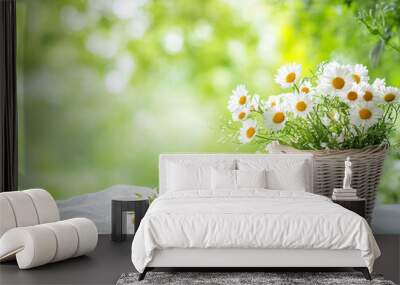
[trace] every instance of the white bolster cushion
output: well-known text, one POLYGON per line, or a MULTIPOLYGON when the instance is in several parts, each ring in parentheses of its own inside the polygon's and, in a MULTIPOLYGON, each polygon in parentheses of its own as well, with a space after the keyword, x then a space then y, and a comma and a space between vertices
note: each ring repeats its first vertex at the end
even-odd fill
POLYGON ((54 222, 60 219, 58 208, 56 203, 50 193, 42 189, 30 189, 22 192, 28 194, 32 200, 34 204, 37 215, 39 220, 39 224, 54 222))
POLYGON ((16 227, 16 221, 12 207, 8 199, 0 194, 0 237, 6 232, 11 229, 16 227))
POLYGON ((14 259, 15 255, 20 269, 26 269, 42 265, 51 262, 55 254, 57 247, 56 239, 52 231, 48 228, 41 225, 35 225, 37 226, 21 227, 12 229, 6 232, 0 239, 0 261, 14 259))
POLYGON ((32 226, 39 223, 37 213, 34 205, 32 200, 29 195, 28 195, 22 191, 17 191, 13 192, 4 192, 0 194, 7 199, 12 209, 15 221, 17 226, 20 227, 32 226))
POLYGON ((29 189, 31 190, 6 192, 0 193, 0 237, 8 230, 15 227, 23 227, 58 221, 59 219, 59 212, 55 201, 49 193, 42 189, 29 189))
POLYGON ((78 233, 75 229, 71 224, 64 221, 59 221, 61 222, 57 222, 45 224, 43 226, 47 227, 51 230, 53 235, 55 235, 56 240, 57 244, 57 247, 54 258, 53 257, 52 262, 56 262, 62 260, 67 259, 74 256, 78 248, 78 244, 79 240, 78 233))
POLYGON ((74 257, 82 255, 87 253, 95 249, 97 245, 98 237, 98 233, 96 225, 90 220, 86 218, 75 218, 67 220, 63 221, 72 225, 73 225, 78 233, 78 247, 75 253, 74 257))
POLYGON ((77 256, 85 254, 91 251, 96 247, 98 236, 97 229, 93 222, 85 218, 77 218, 73 219, 46 224, 24 227, 15 228, 8 231, 0 238, 0 261, 8 260, 16 257, 18 265, 20 269, 27 269, 77 256))

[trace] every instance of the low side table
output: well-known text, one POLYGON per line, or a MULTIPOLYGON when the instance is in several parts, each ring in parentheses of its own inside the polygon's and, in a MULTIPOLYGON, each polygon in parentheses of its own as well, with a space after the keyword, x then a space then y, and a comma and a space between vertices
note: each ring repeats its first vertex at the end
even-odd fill
POLYGON ((356 213, 362 217, 365 218, 366 214, 365 215, 366 209, 366 201, 365 199, 357 198, 359 199, 347 200, 332 200, 333 202, 342 206, 343 207, 356 213))
POLYGON ((125 211, 135 211, 135 234, 140 223, 146 212, 149 206, 149 200, 146 198, 128 198, 124 197, 122 198, 112 198, 112 215, 111 219, 112 229, 112 241, 122 241, 126 239, 126 234, 123 234, 123 218, 122 216, 125 211))

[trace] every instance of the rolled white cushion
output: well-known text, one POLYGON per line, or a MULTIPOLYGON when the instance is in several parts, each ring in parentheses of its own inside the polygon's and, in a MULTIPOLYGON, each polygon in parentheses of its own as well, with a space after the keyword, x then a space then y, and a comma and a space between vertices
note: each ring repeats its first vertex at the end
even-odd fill
POLYGON ((57 243, 57 249, 54 257, 51 262, 55 262, 69 258, 75 255, 78 248, 78 244, 79 240, 78 234, 74 227, 71 224, 64 221, 60 221, 58 222, 44 224, 43 226, 47 227, 52 230, 52 231, 56 237, 57 243))
POLYGON ((7 199, 13 211, 15 218, 16 224, 18 227, 22 227, 35 225, 39 223, 37 213, 34 205, 32 200, 30 196, 22 191, 17 191, 13 192, 4 192, 0 194, 7 199))
POLYGON ((8 230, 15 227, 33 226, 33 225, 59 221, 59 212, 55 201, 49 193, 42 189, 31 189, 29 190, 0 193, 0 237, 8 230))
POLYGON ((56 238, 52 230, 42 225, 35 225, 37 226, 21 227, 12 229, 6 232, 0 239, 0 260, 7 260, 15 255, 20 269, 26 269, 42 265, 51 262, 55 255, 57 247, 57 243, 56 238))
POLYGON ((39 221, 39 224, 49 223, 57 221, 60 219, 58 208, 56 203, 52 196, 46 191, 42 189, 30 189, 22 192, 30 196, 34 204, 39 221))
POLYGON ((0 194, 0 237, 6 232, 11 229, 17 227, 16 222, 13 210, 8 199, 0 194))
POLYGON ((79 241, 77 250, 74 257, 85 254, 95 249, 97 245, 98 237, 98 233, 97 228, 94 223, 90 220, 86 218, 72 218, 74 219, 65 220, 64 222, 68 223, 74 226, 78 234, 79 241))
POLYGON ((39 266, 47 263, 54 262, 73 257, 85 254, 93 250, 97 244, 97 229, 93 222, 85 218, 77 218, 68 220, 51 223, 32 226, 15 228, 8 231, 0 238, 0 261, 7 260, 15 256, 20 269, 26 269, 39 266))

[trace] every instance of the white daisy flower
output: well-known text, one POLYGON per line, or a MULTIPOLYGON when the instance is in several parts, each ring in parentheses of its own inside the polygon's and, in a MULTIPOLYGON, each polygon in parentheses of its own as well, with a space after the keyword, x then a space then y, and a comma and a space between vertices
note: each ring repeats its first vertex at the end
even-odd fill
POLYGON ((333 120, 336 122, 338 122, 340 118, 340 114, 338 112, 334 111, 333 114, 333 120))
POLYGON ((327 147, 327 143, 323 142, 321 143, 320 144, 321 148, 322 148, 326 149, 327 147))
POLYGON ((361 89, 362 93, 361 94, 361 100, 367 102, 378 102, 381 100, 379 100, 380 98, 378 93, 375 88, 371 85, 367 83, 360 83, 359 85, 361 89))
POLYGON ((383 101, 384 102, 390 104, 398 102, 400 98, 400 89, 395 87, 384 87, 381 91, 381 98, 383 101))
POLYGON ((352 76, 354 83, 358 84, 363 83, 361 82, 367 83, 369 79, 367 67, 361 64, 357 64, 350 66, 350 67, 352 71, 352 76))
POLYGON ((340 135, 336 136, 335 139, 337 143, 342 144, 344 142, 345 138, 344 132, 341 132, 340 135))
POLYGON ((386 84, 385 79, 377 78, 376 78, 373 83, 372 86, 377 92, 383 92, 381 91, 385 88, 386 84))
POLYGON ((235 112, 238 109, 245 107, 249 104, 249 100, 250 100, 247 89, 244 85, 239 85, 233 91, 228 103, 228 108, 231 112, 235 112))
POLYGON ((322 102, 323 96, 319 95, 321 94, 315 93, 313 92, 315 91, 319 92, 315 89, 313 89, 315 90, 311 92, 313 93, 309 95, 312 100, 314 103, 315 104, 320 104, 322 102))
POLYGON ((282 108, 278 106, 278 107, 271 109, 267 110, 264 114, 265 125, 266 127, 275 131, 283 128, 287 120, 287 115, 282 108))
POLYGON ((300 77, 301 69, 301 65, 299 64, 291 63, 293 64, 288 64, 281 67, 278 71, 275 77, 275 81, 283 88, 289 88, 293 86, 299 78, 300 77))
POLYGON ((260 96, 258 94, 254 94, 256 95, 253 95, 250 101, 250 109, 253 110, 259 110, 260 106, 260 96))
POLYGON ((371 127, 373 125, 378 122, 378 121, 381 117, 383 112, 380 108, 377 108, 375 104, 371 102, 366 103, 358 104, 357 104, 353 106, 353 107, 350 111, 350 119, 352 124, 358 127, 367 128, 371 127))
POLYGON ((292 92, 288 93, 282 93, 277 96, 280 98, 280 102, 283 103, 286 101, 291 99, 296 93, 292 92))
POLYGON ((329 94, 335 96, 339 95, 344 92, 345 92, 352 86, 353 80, 351 75, 351 71, 348 66, 341 65, 336 62, 332 62, 327 64, 324 68, 322 73, 319 78, 319 84, 318 89, 325 95, 329 94))
POLYGON ((359 84, 354 83, 346 92, 341 93, 341 97, 345 103, 353 104, 359 101, 360 101, 361 98, 363 94, 363 90, 361 88, 359 84))
POLYGON ((278 96, 269 96, 267 100, 265 101, 265 105, 264 105, 266 109, 270 108, 274 108, 278 106, 280 103, 280 97, 278 96))
POLYGON ((291 105, 290 103, 293 98, 295 98, 296 94, 297 95, 299 94, 297 92, 294 92, 290 93, 283 93, 279 95, 278 96, 280 100, 280 102, 279 107, 286 110, 286 109, 290 109, 291 105))
POLYGON ((246 120, 250 112, 251 111, 247 108, 241 108, 239 109, 238 109, 233 112, 232 113, 232 120, 235 121, 242 121, 246 120))
POLYGON ((351 127, 350 125, 349 132, 354 136, 358 135, 358 132, 356 128, 356 125, 352 125, 351 127))
POLYGON ((240 132, 239 141, 244 144, 251 142, 252 140, 255 136, 257 132, 257 122, 254 120, 251 119, 243 121, 242 129, 241 127, 240 132))
POLYGON ((311 111, 313 107, 313 103, 311 99, 308 95, 300 94, 296 94, 291 100, 291 109, 295 115, 301 116, 305 116, 311 111))
POLYGON ((299 88, 300 93, 305 94, 310 94, 312 90, 312 85, 310 81, 308 80, 302 82, 299 88))
POLYGON ((322 124, 327 127, 329 127, 331 122, 331 121, 328 116, 324 115, 321 119, 322 124))

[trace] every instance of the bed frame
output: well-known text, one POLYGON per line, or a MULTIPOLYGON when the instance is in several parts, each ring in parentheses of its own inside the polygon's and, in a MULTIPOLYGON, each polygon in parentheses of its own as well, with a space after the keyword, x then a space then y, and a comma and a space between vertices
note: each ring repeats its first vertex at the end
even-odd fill
MULTIPOLYGON (((265 271, 265 269, 278 268, 292 269, 299 268, 352 268, 363 273, 364 277, 368 280, 372 279, 359 250, 300 249, 269 249, 227 248, 219 249, 211 248, 207 249, 187 248, 171 248, 169 249, 156 250, 152 260, 145 269, 139 276, 139 280, 143 280, 147 272, 151 270, 164 268, 173 269, 200 269, 208 271, 212 271, 223 268, 232 271, 254 271, 254 269, 261 271, 265 271)), ((167 162, 177 160, 208 160, 213 161, 246 158, 279 160, 286 159, 305 161, 308 167, 307 176, 308 186, 306 192, 313 192, 313 158, 311 154, 270 154, 266 155, 250 154, 161 154, 159 162, 159 174, 160 194, 164 193, 167 179, 167 162)))
POLYGON ((139 276, 139 280, 143 280, 147 272, 157 268, 170 268, 200 269, 213 272, 213 268, 218 269, 222 268, 240 272, 249 270, 252 271, 256 268, 262 271, 266 269, 271 270, 271 268, 284 268, 290 271, 290 268, 341 268, 345 267, 361 271, 367 280, 372 279, 359 250, 335 250, 303 249, 239 249, 235 248, 229 249, 196 249, 170 248, 172 249, 156 250, 152 260, 145 269, 139 276))

